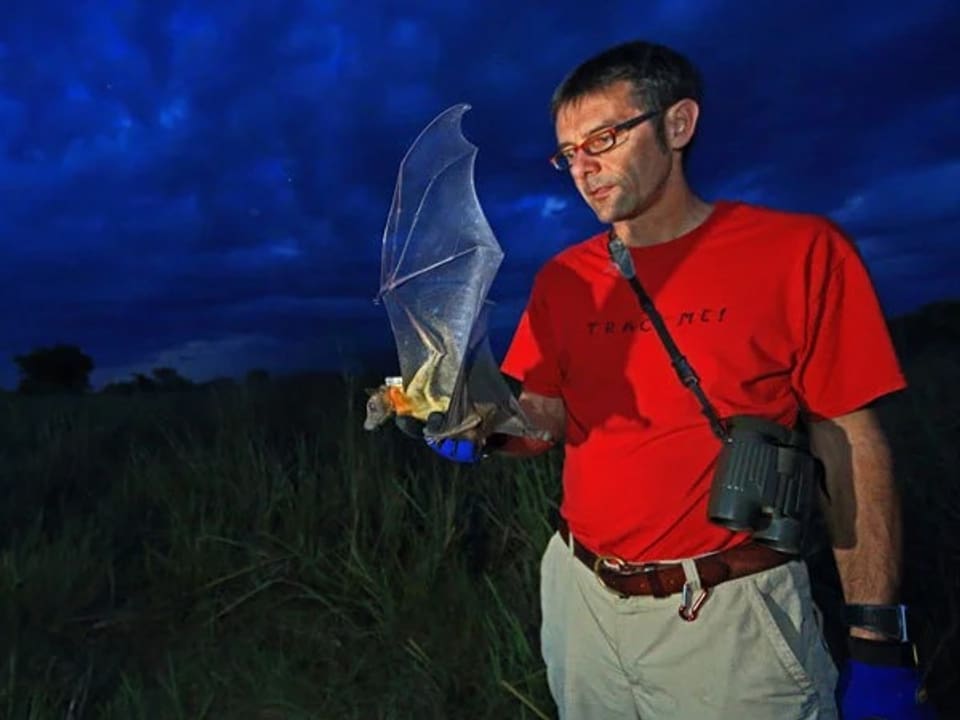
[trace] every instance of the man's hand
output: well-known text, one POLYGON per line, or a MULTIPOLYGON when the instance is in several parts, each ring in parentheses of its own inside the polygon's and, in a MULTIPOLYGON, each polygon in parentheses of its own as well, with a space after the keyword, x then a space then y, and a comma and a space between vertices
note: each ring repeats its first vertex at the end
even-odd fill
POLYGON ((404 434, 412 438, 425 441, 428 447, 440 456, 457 463, 473 463, 479 461, 483 455, 478 444, 470 440, 453 438, 437 439, 426 437, 423 432, 426 424, 414 417, 398 415, 395 419, 395 424, 404 434))
POLYGON ((449 438, 438 440, 431 438, 426 438, 426 444, 439 455, 454 462, 466 464, 474 463, 482 459, 483 455, 478 444, 470 440, 463 439, 449 438))
POLYGON ((858 638, 849 638, 851 657, 842 667, 837 690, 837 698, 843 720, 935 720, 936 716, 923 691, 918 670, 914 666, 911 644, 871 641, 858 638))

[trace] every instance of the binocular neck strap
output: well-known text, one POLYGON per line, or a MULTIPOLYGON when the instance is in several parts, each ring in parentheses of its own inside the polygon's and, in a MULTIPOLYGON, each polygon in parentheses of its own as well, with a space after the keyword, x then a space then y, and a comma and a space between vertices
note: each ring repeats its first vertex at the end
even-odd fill
POLYGON ((686 358, 681 354, 649 296, 637 278, 633 262, 628 249, 611 228, 609 232, 608 250, 614 263, 633 289, 643 309, 652 323, 661 341, 670 356, 672 365, 682 384, 696 396, 702 412, 707 418, 714 434, 724 443, 729 442, 730 438, 716 411, 710 403, 700 385, 699 378, 686 358))

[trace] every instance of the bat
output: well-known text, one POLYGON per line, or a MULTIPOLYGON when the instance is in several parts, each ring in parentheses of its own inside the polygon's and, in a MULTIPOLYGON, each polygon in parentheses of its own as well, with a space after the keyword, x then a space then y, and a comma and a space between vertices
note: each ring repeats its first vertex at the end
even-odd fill
POLYGON ((470 104, 457 104, 440 113, 420 133, 401 162, 382 242, 380 286, 375 301, 385 306, 396 346, 401 375, 388 377, 380 388, 369 389, 364 427, 371 431, 396 415, 410 416, 424 423, 423 435, 437 439, 456 437, 481 441, 494 432, 549 440, 548 434, 532 426, 500 372, 490 348, 487 323, 491 302, 486 298, 504 255, 480 205, 474 185, 474 164, 478 149, 462 134, 461 121, 470 104))

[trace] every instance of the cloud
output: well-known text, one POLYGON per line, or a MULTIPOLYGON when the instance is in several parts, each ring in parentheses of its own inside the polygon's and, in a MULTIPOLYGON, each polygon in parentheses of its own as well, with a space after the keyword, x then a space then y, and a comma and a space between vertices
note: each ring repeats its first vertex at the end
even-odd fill
POLYGON ((700 64, 708 87, 689 176, 704 193, 829 214, 853 229, 884 277, 899 279, 883 292, 915 302, 919 293, 903 291, 904 277, 933 289, 956 256, 952 189, 960 178, 960 138, 947 120, 960 113, 957 53, 949 29, 960 24, 960 5, 943 1, 917 7, 885 2, 753 4, 694 0, 612 4, 602 12, 585 11, 582 2, 478 4, 463 0, 401 8, 363 0, 351 4, 233 1, 65 4, 50 0, 5 7, 0 42, 5 71, 0 111, 0 303, 14 311, 0 318, 3 348, 18 352, 61 338, 78 340, 104 367, 129 368, 187 346, 210 367, 233 357, 264 357, 288 344, 313 362, 327 357, 320 336, 366 352, 384 340, 382 310, 368 304, 378 284, 380 243, 400 160, 429 119, 456 102, 470 102, 464 132, 479 149, 476 180, 479 198, 507 255, 491 295, 516 309, 536 268, 553 252, 597 230, 596 220, 566 178, 545 162, 555 143, 547 107, 552 91, 570 67, 603 47, 638 35, 675 44, 700 64))
POLYGON ((386 319, 364 318, 358 323, 350 323, 341 318, 334 323, 297 337, 277 336, 265 333, 237 333, 191 339, 159 349, 132 362, 97 367, 92 374, 91 382, 96 390, 111 382, 128 381, 136 374, 150 375, 155 368, 172 367, 191 381, 202 382, 222 377, 243 378, 251 369, 264 368, 276 373, 311 372, 322 370, 350 371, 361 362, 368 364, 372 358, 381 359, 380 366, 386 366, 396 359, 386 319))
POLYGON ((128 381, 135 373, 149 375, 154 368, 174 367, 183 375, 195 381, 200 382, 219 377, 239 377, 252 368, 259 366, 258 361, 264 359, 273 362, 282 351, 278 343, 267 336, 255 335, 226 336, 217 340, 201 339, 190 340, 180 345, 164 349, 143 361, 123 366, 114 366, 96 370, 92 378, 94 385, 98 387, 110 382, 128 381))
POLYGON ((842 205, 830 213, 839 222, 871 232, 914 229, 921 230, 927 225, 948 222, 960 223, 960 205, 958 201, 958 189, 960 185, 960 158, 930 166, 907 168, 876 178, 869 184, 860 188, 847 197, 842 205))

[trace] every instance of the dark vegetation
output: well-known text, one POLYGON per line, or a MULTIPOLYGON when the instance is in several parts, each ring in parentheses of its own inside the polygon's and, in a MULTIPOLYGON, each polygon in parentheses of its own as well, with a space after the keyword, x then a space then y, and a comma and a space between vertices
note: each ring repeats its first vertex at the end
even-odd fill
MULTIPOLYGON (((243 380, 196 384, 165 368, 91 393, 87 387, 92 361, 70 345, 17 357, 23 376, 18 392, 0 396, 0 478, 5 498, 0 513, 0 718, 231 718, 540 718, 553 716, 538 648, 537 566, 559 495, 559 451, 529 462, 492 459, 473 469, 446 464, 398 432, 362 432, 363 387, 381 378, 319 375, 275 378, 257 370, 243 380)), ((960 717, 960 306, 944 302, 891 324, 912 388, 880 405, 881 417, 894 449, 905 514, 905 599, 914 607, 915 631, 932 698, 946 717, 960 717)), ((827 618, 835 616, 838 597, 828 550, 808 558, 827 618)))

